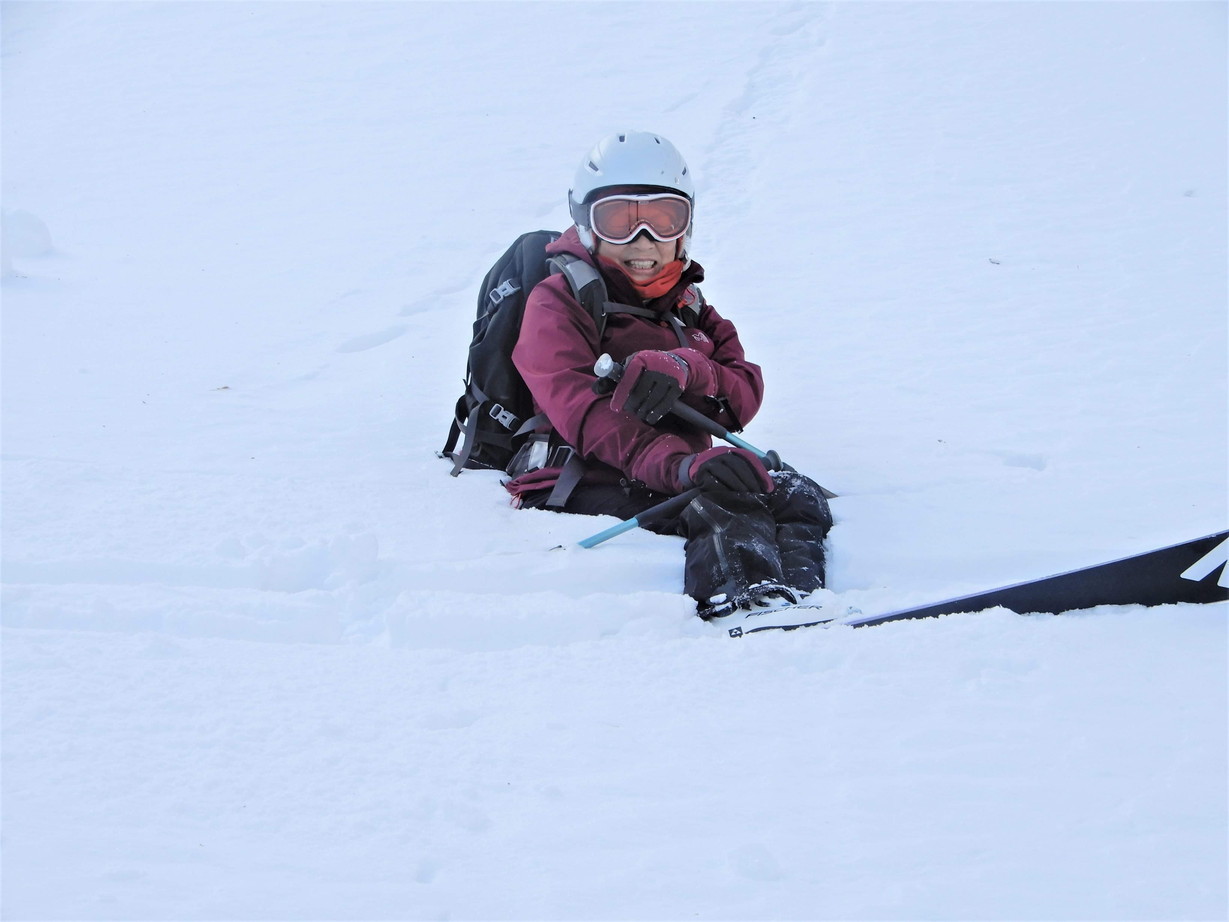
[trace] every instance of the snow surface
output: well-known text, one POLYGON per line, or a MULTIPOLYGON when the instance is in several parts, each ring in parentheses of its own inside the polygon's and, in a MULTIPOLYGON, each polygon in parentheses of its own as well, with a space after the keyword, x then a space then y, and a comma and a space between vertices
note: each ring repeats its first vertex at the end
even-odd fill
POLYGON ((830 588, 869 614, 1082 566, 1219 531, 1228 521, 1225 3, 628 4, 3 3, 3 918, 8 919, 1224 919, 1229 913, 1227 606, 1117 607, 1055 618, 1003 612, 730 640, 696 619, 681 592, 682 541, 637 532, 587 552, 574 544, 610 522, 510 509, 494 473, 451 477, 436 457, 458 392, 478 280, 517 232, 566 225, 565 188, 588 145, 621 126, 661 130, 690 158, 700 191, 695 253, 711 272, 705 290, 767 370, 769 400, 746 435, 836 490, 830 588))

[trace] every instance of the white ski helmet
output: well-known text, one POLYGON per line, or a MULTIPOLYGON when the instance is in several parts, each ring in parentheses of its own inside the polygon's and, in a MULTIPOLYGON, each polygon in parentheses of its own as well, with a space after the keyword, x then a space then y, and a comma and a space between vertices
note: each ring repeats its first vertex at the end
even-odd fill
POLYGON ((644 191, 666 191, 684 195, 692 205, 693 220, 681 242, 678 257, 685 261, 694 223, 695 188, 688 167, 682 156, 670 141, 654 133, 639 131, 623 131, 604 138, 585 156, 577 170, 569 194, 569 209, 583 245, 592 252, 596 242, 589 226, 589 206, 603 190, 615 187, 626 189, 638 187, 644 191))

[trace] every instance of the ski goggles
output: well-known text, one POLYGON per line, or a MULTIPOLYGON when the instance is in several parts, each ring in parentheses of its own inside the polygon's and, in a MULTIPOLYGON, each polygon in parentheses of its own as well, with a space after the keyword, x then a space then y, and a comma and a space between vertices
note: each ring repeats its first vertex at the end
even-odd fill
POLYGON ((623 194, 604 197, 593 202, 590 207, 590 228, 595 235, 610 243, 618 245, 629 243, 643 230, 647 230, 652 237, 661 242, 673 241, 685 236, 691 221, 691 203, 686 197, 670 193, 652 194, 623 194))

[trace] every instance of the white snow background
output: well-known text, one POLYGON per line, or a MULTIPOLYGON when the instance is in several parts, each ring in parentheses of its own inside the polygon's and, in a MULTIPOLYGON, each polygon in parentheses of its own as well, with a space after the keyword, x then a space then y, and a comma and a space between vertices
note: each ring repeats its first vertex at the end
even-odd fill
POLYGON ((710 273, 704 289, 767 371, 768 401, 745 435, 837 491, 829 586, 868 614, 1083 566, 1212 533, 1227 525, 1225 3, 495 3, 3 3, 3 918, 24 919, 1225 919, 1228 901, 1226 605, 1106 608, 1059 617, 990 612, 861 629, 817 629, 732 640, 694 618, 681 590, 682 540, 637 532, 588 551, 574 544, 610 521, 511 510, 494 473, 450 477, 438 450, 460 387, 478 281, 518 232, 566 226, 565 194, 576 164, 596 139, 625 126, 662 131, 688 156, 700 189, 694 252, 710 273))

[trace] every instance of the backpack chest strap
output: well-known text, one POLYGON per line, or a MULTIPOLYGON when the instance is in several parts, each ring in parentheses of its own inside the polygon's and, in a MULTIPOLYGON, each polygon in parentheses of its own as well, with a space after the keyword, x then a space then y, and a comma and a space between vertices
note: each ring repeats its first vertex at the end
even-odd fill
POLYGON ((659 312, 646 308, 606 301, 602 304, 603 313, 607 315, 615 313, 628 314, 650 320, 656 323, 668 323, 674 333, 681 347, 686 348, 692 346, 686 334, 686 326, 679 316, 672 311, 659 312))
MULTIPOLYGON (((604 331, 606 317, 611 314, 620 313, 640 317, 657 323, 666 322, 671 326, 682 348, 691 346, 684 329, 698 322, 698 312, 690 305, 684 308, 688 315, 687 324, 673 311, 659 312, 646 307, 630 305, 607 300, 607 289, 605 283, 597 269, 587 262, 569 254, 560 254, 549 258, 548 263, 552 272, 564 275, 575 297, 589 312, 594 319, 600 337, 604 331)), ((697 300, 702 300, 699 290, 692 286, 697 300)))

